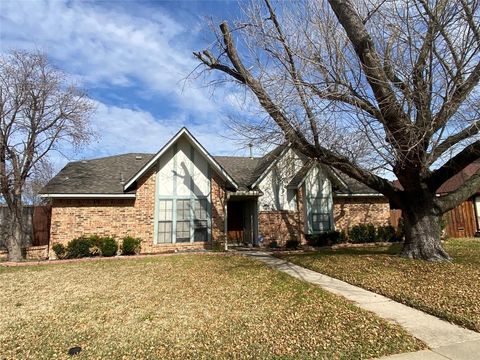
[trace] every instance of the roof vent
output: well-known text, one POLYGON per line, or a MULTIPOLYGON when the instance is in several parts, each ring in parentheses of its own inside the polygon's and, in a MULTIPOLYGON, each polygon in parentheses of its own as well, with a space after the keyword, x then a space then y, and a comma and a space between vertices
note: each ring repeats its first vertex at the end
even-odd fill
POLYGON ((82 164, 86 164, 88 162, 86 160, 82 160, 81 162, 82 164))
POLYGON ((125 181, 123 173, 120 173, 120 184, 123 185, 125 184, 125 181))
POLYGON ((134 158, 137 160, 141 160, 142 158, 142 156, 140 155, 138 155, 134 158))

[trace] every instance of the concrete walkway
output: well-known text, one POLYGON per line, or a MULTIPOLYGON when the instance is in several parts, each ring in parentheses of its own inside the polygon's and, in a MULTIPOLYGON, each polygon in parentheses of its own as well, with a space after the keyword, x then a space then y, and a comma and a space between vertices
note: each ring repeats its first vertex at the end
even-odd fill
POLYGON ((388 298, 330 277, 274 257, 266 252, 245 252, 246 255, 261 261, 274 268, 304 281, 317 285, 328 291, 353 301, 359 307, 370 311, 390 322, 400 325, 413 336, 427 344, 430 349, 412 353, 400 354, 382 358, 382 359, 413 360, 421 359, 430 360, 475 360, 480 359, 480 333, 475 332, 450 323, 433 316, 394 301, 388 298))

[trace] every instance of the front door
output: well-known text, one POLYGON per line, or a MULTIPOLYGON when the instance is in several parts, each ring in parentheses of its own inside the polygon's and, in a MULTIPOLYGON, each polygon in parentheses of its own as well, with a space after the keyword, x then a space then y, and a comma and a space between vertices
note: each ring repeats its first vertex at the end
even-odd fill
POLYGON ((227 207, 227 214, 228 244, 244 244, 245 228, 244 213, 243 202, 239 201, 229 201, 227 207))

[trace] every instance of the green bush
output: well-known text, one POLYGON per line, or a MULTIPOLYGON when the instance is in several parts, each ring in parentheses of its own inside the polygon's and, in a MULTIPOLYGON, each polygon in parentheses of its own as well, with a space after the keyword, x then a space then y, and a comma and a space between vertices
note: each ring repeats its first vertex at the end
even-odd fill
POLYGON ((350 242, 355 243, 370 243, 375 242, 376 238, 376 233, 374 224, 368 223, 370 224, 362 224, 356 225, 350 228, 349 233, 349 238, 350 242))
POLYGON ((377 241, 382 242, 395 242, 396 240, 396 231, 394 227, 390 225, 386 225, 388 226, 379 226, 377 229, 377 241))
POLYGON ((100 238, 100 242, 99 246, 101 253, 101 255, 107 257, 111 257, 116 255, 118 250, 118 245, 114 237, 105 237, 104 238, 100 238))
POLYGON ((225 250, 225 242, 220 240, 213 240, 212 243, 212 251, 217 252, 224 252, 225 250))
POLYGON ((127 236, 122 239, 121 250, 123 255, 132 255, 139 254, 141 249, 141 239, 132 237, 131 236, 127 236))
POLYGON ((79 258, 93 256, 104 256, 108 257, 116 255, 118 249, 118 245, 113 237, 101 237, 97 235, 92 235, 90 236, 82 236, 78 238, 72 240, 67 244, 66 253, 66 258, 79 258))
POLYGON ((274 249, 278 248, 279 246, 278 247, 278 242, 275 240, 273 240, 269 242, 268 247, 274 249))
POLYGON ((288 249, 294 250, 298 248, 300 244, 301 243, 297 240, 295 239, 289 239, 291 240, 287 240, 285 244, 285 248, 288 249))
POLYGON ((66 253, 66 258, 79 258, 86 257, 90 256, 90 248, 94 245, 90 237, 81 236, 72 240, 67 244, 66 253))
POLYGON ((337 231, 330 231, 326 232, 317 234, 311 234, 306 236, 307 242, 308 245, 316 247, 327 246, 328 246, 342 242, 343 240, 341 233, 337 231))
POLYGON ((56 243, 52 245, 52 249, 58 259, 62 259, 65 258, 66 254, 66 248, 63 244, 57 243, 56 243))

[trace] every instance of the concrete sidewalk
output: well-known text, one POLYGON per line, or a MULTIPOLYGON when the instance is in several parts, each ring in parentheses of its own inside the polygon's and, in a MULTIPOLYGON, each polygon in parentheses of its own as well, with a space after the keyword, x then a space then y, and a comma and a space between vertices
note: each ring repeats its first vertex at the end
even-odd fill
POLYGON ((390 322, 400 325, 413 336, 423 341, 431 349, 412 353, 400 354, 382 358, 382 359, 413 360, 421 359, 430 360, 443 360, 447 359, 458 360, 475 360, 480 359, 480 334, 445 321, 433 316, 394 301, 388 298, 319 273, 271 256, 268 252, 247 252, 246 255, 261 261, 274 268, 304 281, 317 285, 328 291, 353 301, 359 307, 370 311, 390 322))

